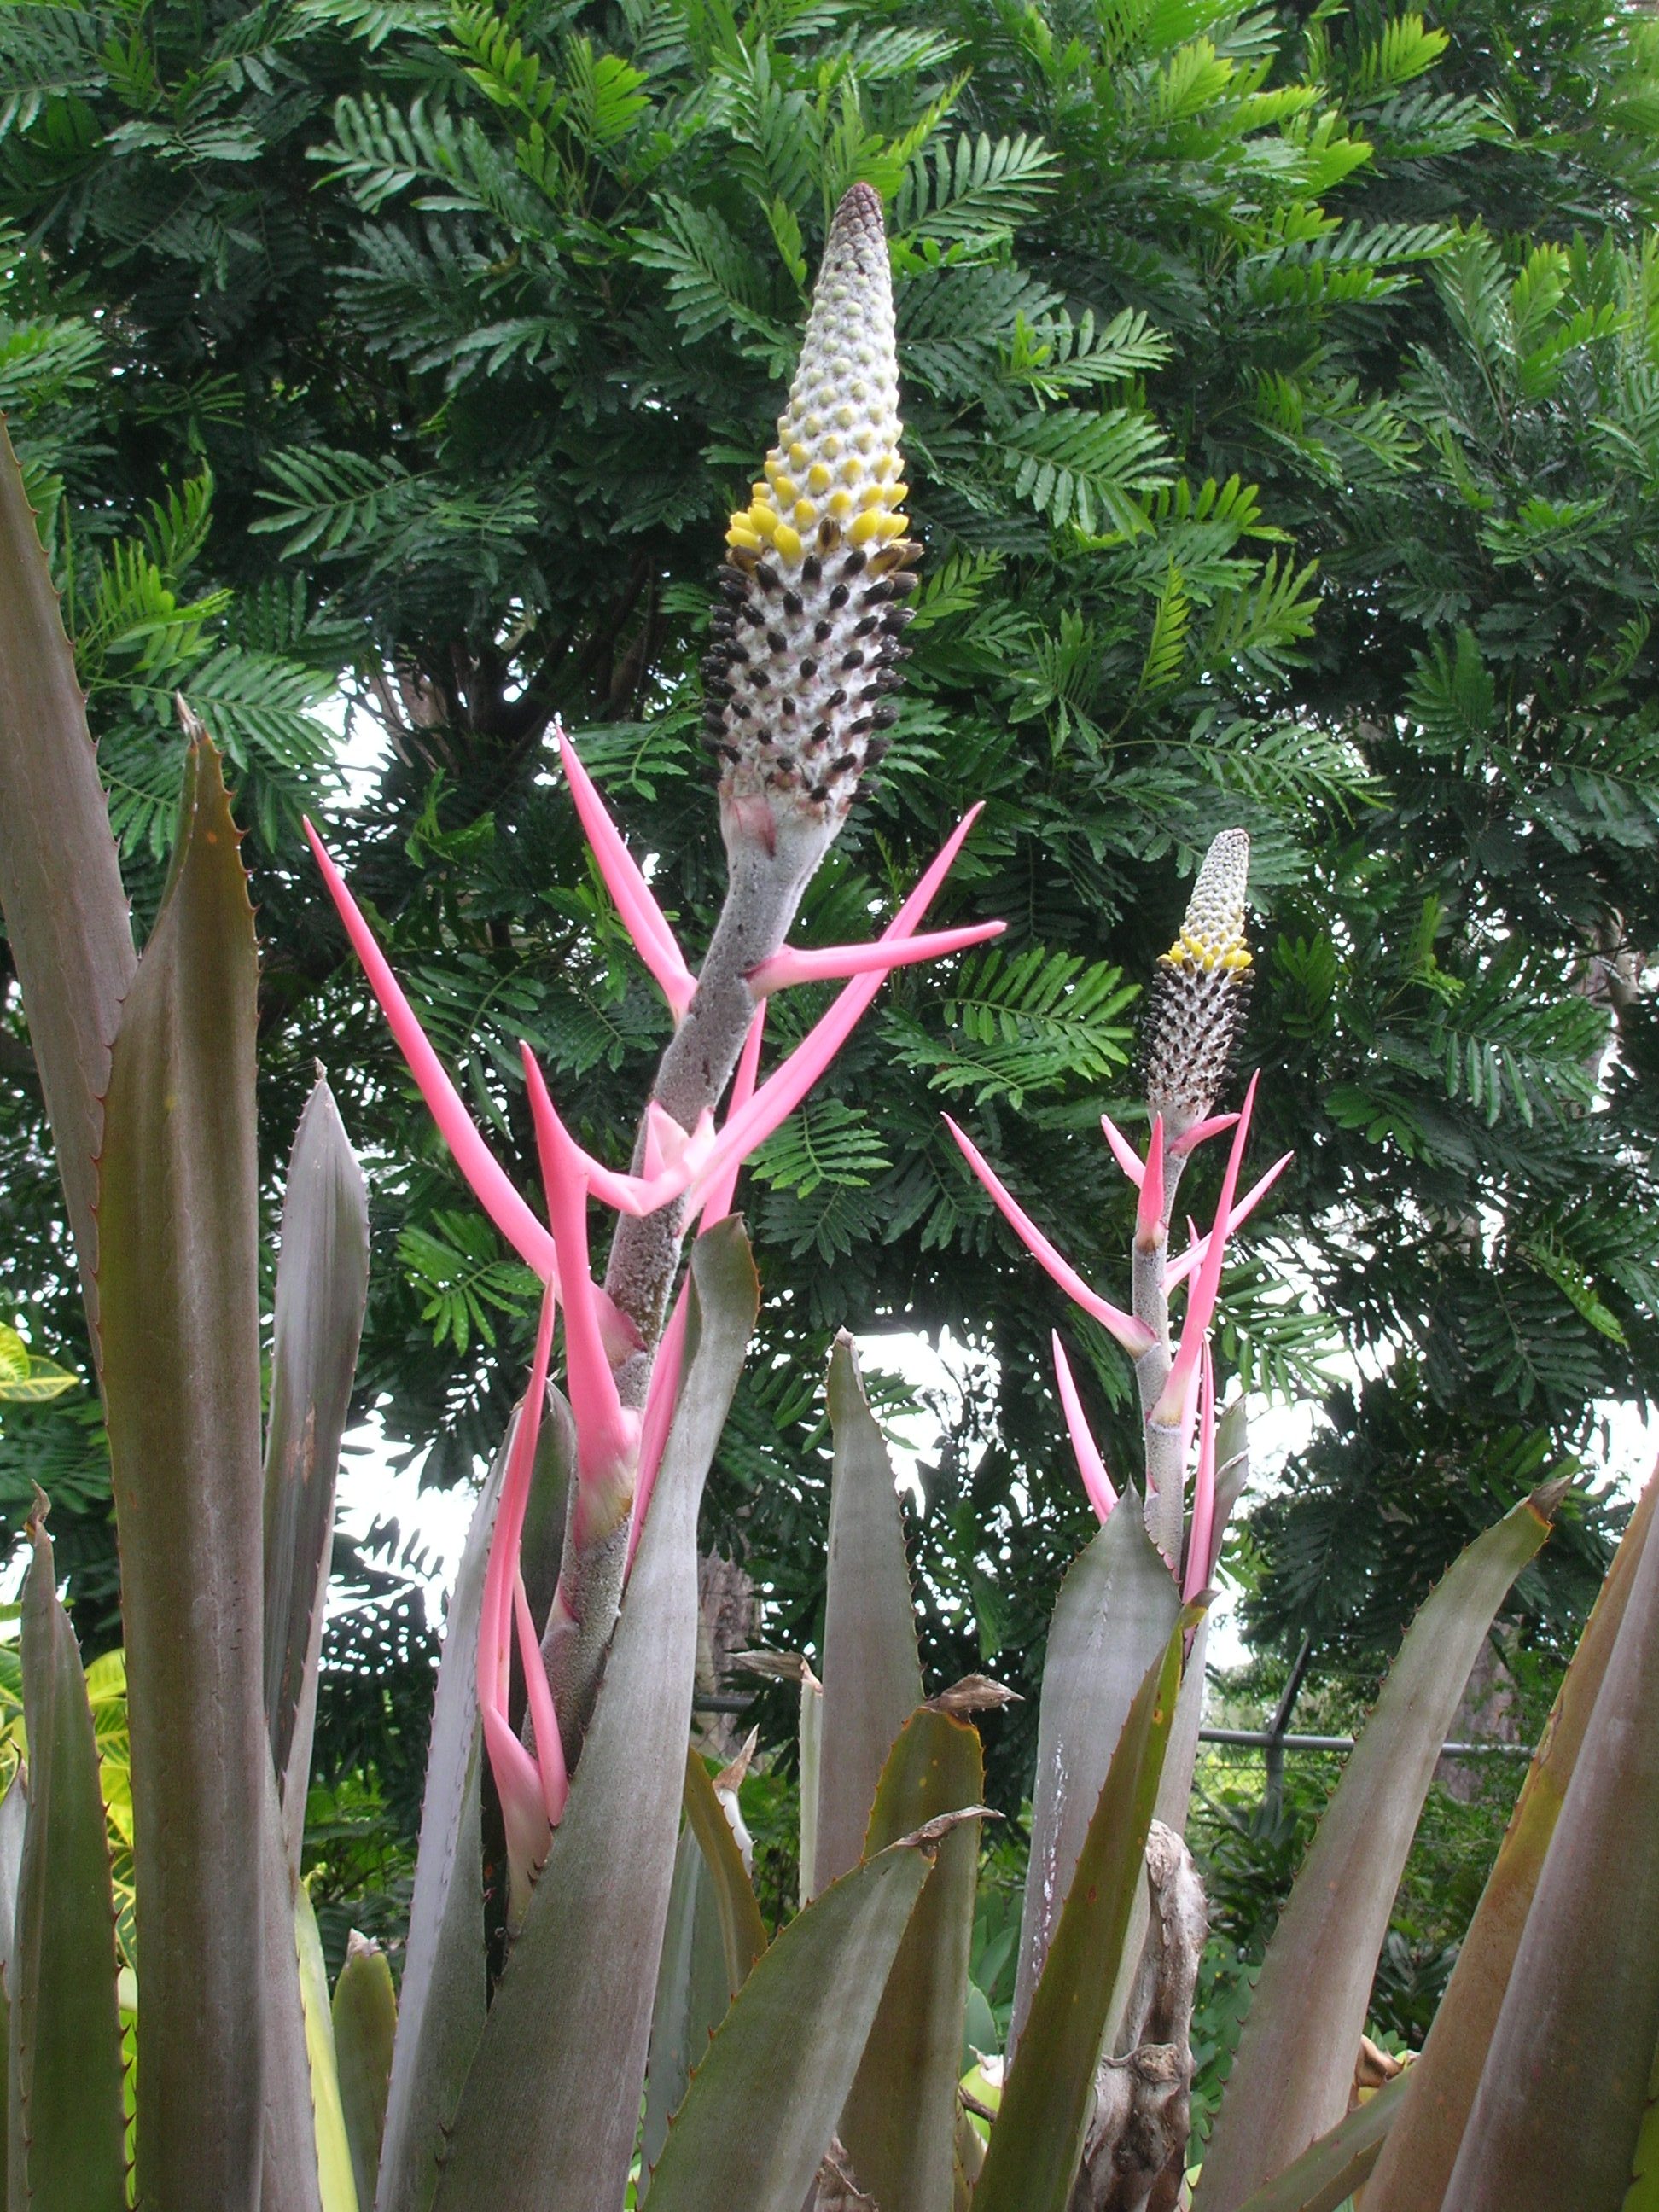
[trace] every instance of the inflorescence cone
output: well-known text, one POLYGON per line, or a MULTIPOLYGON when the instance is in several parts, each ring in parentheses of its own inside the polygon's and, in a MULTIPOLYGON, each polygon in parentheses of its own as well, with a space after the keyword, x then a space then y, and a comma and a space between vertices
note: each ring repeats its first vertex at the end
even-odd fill
POLYGON ((1179 938, 1157 964, 1142 1022, 1139 1056, 1144 1094, 1150 1110, 1163 1114, 1169 1135, 1176 1137, 1207 1115, 1226 1079, 1248 1010, 1253 961, 1243 934, 1250 839, 1243 829, 1221 832, 1212 842, 1194 884, 1179 938))
POLYGON ((749 505, 732 516, 711 649, 704 659, 707 738, 722 761, 720 797, 727 833, 771 845, 787 821, 835 834, 864 772, 884 754, 896 709, 883 700, 896 682, 908 611, 897 603, 912 590, 920 547, 907 538, 890 275, 879 198, 869 185, 857 185, 843 198, 830 229, 790 398, 749 505))

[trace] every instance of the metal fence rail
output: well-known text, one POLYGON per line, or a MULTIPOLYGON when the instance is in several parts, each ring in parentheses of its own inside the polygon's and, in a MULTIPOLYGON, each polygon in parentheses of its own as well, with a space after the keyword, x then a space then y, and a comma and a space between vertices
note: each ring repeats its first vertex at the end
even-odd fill
MULTIPOLYGON (((1260 1749, 1265 1751, 1345 1753, 1352 1750, 1356 1740, 1352 1736, 1286 1733, 1224 1728, 1200 1727, 1200 1741, 1217 1745, 1260 1749)), ((1486 1739, 1474 1741, 1444 1741, 1440 1751, 1443 1759, 1490 1756, 1531 1757, 1531 1746, 1486 1739)))

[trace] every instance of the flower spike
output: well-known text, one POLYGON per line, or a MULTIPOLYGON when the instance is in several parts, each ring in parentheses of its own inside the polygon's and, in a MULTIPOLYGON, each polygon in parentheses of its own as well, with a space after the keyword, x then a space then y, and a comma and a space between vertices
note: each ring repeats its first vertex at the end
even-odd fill
POLYGON ((780 988, 878 972, 884 975, 890 969, 946 956, 1000 934, 1006 927, 1006 921, 996 920, 915 937, 898 945, 878 940, 865 945, 810 949, 784 948, 749 971, 746 980, 757 999, 780 988))
POLYGON ((1179 938, 1157 963, 1141 1024, 1140 1055, 1144 1096, 1178 1136, 1207 1116, 1229 1070, 1248 1011, 1252 963, 1244 933, 1249 838, 1243 829, 1224 831, 1212 842, 1193 888, 1179 938))
POLYGON ((1239 1168, 1248 1135, 1258 1078, 1253 1074, 1242 1108, 1204 1260, 1190 1291, 1179 1344, 1165 1388, 1152 1418, 1159 1424, 1172 1425, 1183 1419, 1190 1392, 1196 1381, 1199 1358, 1214 1312, 1239 1168))
POLYGON ((969 1164, 1027 1249, 1072 1300, 1099 1322, 1132 1358, 1140 1358, 1156 1341, 1151 1331, 1133 1315, 1115 1307, 1088 1285, 1022 1209, 961 1127, 947 1114, 942 1117, 969 1164))
POLYGON ((896 603, 911 591, 921 547, 908 538, 900 430, 890 262, 878 193, 861 182, 845 193, 830 227, 793 379, 776 437, 745 503, 732 514, 708 655, 703 659, 706 738, 722 763, 720 805, 727 842, 757 843, 767 851, 815 835, 820 847, 841 827, 861 776, 884 756, 896 710, 885 696, 896 685, 908 611, 896 603))
POLYGON ((1117 1503, 1117 1493, 1089 1427, 1076 1383, 1058 1332, 1052 1332, 1051 1338, 1057 1384, 1073 1447, 1085 1491, 1099 1520, 1104 1523, 1117 1503))
POLYGON ((659 986, 678 1024, 695 996, 696 987, 670 925, 559 720, 553 727, 577 810, 604 879, 643 960, 659 986))
POLYGON ((544 1282, 556 1282, 556 1261, 553 1241, 486 1145, 428 1040, 339 871, 308 818, 303 828, 351 943, 417 1086, 466 1182, 507 1243, 544 1282))

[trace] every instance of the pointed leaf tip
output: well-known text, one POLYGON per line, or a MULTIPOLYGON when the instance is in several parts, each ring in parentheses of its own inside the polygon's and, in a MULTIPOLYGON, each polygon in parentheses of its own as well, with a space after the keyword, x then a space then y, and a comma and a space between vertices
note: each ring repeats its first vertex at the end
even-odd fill
POLYGON ((1563 1476, 1540 1486, 1534 1490, 1527 1502, 1530 1510, 1547 1525, 1553 1524, 1554 1516, 1573 1486, 1571 1476, 1563 1476))
POLYGON ((892 1849, 918 1849, 933 1852, 949 1833, 965 1822, 981 1820, 1000 1820, 1004 1816, 994 1808, 977 1803, 937 1815, 909 1832, 895 1839, 892 1849))

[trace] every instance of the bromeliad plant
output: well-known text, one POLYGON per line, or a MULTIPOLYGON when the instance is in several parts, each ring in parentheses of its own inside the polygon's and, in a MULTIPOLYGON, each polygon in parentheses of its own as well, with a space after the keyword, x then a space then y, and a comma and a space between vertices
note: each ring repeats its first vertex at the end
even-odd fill
POLYGON ((676 1020, 623 1170, 579 1146, 526 1052, 545 1221, 475 1127, 319 839, 316 859, 371 984, 463 1176, 544 1288, 526 1391, 482 1492, 448 1616, 401 1988, 373 1947, 356 1945, 331 2000, 300 1865, 336 1460, 349 1401, 368 1261, 364 1185, 324 1080, 306 1106, 289 1164, 263 1417, 253 1100, 257 965, 251 908, 217 753, 191 716, 181 830, 161 915, 136 958, 102 793, 41 548, 8 449, 0 462, 0 884, 98 1352, 121 1535, 133 1808, 137 2062, 125 2081, 109 1853, 92 1715, 40 1514, 33 1523, 21 1654, 28 1762, 0 1805, 0 1959, 8 2203, 112 2211, 128 2201, 124 2092, 134 2091, 137 2203, 174 2212, 799 2212, 801 2205, 974 2212, 1317 2212, 1366 2183, 1366 2212, 1510 2207, 1650 2212, 1659 2185, 1659 1553, 1643 1499, 1575 1660, 1427 2049, 1385 2092, 1348 2109, 1373 1971, 1429 1777, 1472 1662, 1510 1583, 1544 1539, 1559 1490, 1528 1498, 1457 1561, 1415 1621, 1279 1923, 1196 2182, 1188 2136, 1188 2031, 1205 1902, 1181 1835, 1198 1735, 1205 1606, 1247 1460, 1242 1407, 1219 1407, 1211 1340, 1227 1248, 1285 1163, 1238 1196, 1256 1086, 1221 1112, 1249 978, 1244 834, 1217 839, 1152 991, 1142 1041, 1148 1148, 1104 1133, 1139 1195, 1127 1308, 1084 1284, 958 1129, 963 1155, 1024 1244, 1134 1362, 1146 1449, 1139 1492, 1108 1474, 1057 1337, 1059 1404, 1100 1528, 1058 1591, 1046 1664, 1009 2049, 961 2087, 983 1772, 975 1719, 999 1695, 980 1678, 926 1693, 892 1473, 847 1341, 830 1366, 834 1462, 822 1680, 788 1654, 756 1660, 801 1682, 802 1910, 769 1936, 749 1882, 737 1767, 714 1779, 688 1746, 696 1645, 697 1507, 755 1318, 758 1287, 733 1198, 743 1162, 804 1098, 895 965, 953 954, 1000 925, 921 932, 973 821, 968 818, 873 945, 799 952, 785 942, 801 898, 884 744, 918 547, 908 537, 885 245, 876 194, 854 186, 836 216, 777 444, 730 528, 706 683, 729 873, 726 904, 696 972, 568 738, 557 743, 604 880, 676 1020), (772 990, 829 979, 844 988, 799 1047, 762 1078, 763 1010, 772 990), (492 1987, 485 1942, 482 1811, 487 1768, 507 1834, 509 1948, 492 1987), (1231 1132, 1210 1229, 1169 1249, 1186 1163, 1231 1132), (603 1281, 589 1257, 592 1200, 616 1218, 603 1281), (556 1568, 526 1552, 531 1526, 561 1530, 556 1568))

